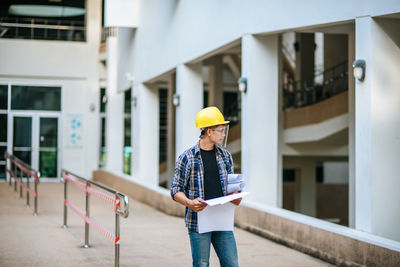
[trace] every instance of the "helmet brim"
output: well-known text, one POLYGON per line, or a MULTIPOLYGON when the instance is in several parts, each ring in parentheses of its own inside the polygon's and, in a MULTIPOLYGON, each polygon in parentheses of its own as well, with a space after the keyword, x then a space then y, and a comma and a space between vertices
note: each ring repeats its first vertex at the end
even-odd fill
POLYGON ((212 124, 206 125, 208 124, 201 126, 203 127, 197 127, 198 129, 202 128, 200 129, 214 126, 219 125, 229 124, 231 122, 229 121, 224 121, 224 122, 216 124, 212 124))

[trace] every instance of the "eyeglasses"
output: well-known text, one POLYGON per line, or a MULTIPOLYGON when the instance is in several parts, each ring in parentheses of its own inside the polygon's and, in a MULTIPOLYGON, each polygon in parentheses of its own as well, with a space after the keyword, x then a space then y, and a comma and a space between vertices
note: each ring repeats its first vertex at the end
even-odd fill
POLYGON ((217 128, 211 130, 217 131, 221 133, 225 131, 226 128, 225 127, 223 128, 217 128))

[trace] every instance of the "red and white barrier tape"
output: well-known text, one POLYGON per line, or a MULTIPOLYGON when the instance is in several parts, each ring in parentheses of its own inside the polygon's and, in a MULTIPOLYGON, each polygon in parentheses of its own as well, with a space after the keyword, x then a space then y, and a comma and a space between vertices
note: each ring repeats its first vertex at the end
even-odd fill
POLYGON ((101 225, 94 220, 93 218, 86 216, 85 212, 81 210, 75 205, 71 202, 65 199, 64 204, 68 206, 74 211, 87 223, 91 225, 95 228, 107 238, 115 244, 119 244, 119 242, 120 238, 115 236, 114 234, 106 229, 101 225))
MULTIPOLYGON (((6 167, 6 171, 10 174, 10 176, 14 178, 14 179, 18 184, 23 186, 25 189, 26 190, 30 192, 31 193, 35 193, 31 190, 33 189, 28 188, 20 179, 21 178, 16 178, 13 172, 7 168, 6 167)), ((34 195, 37 196, 37 193, 34 195)))
POLYGON ((120 201, 117 197, 115 194, 115 196, 107 194, 92 187, 87 187, 86 183, 80 181, 76 178, 70 175, 66 174, 64 174, 64 179, 72 182, 80 187, 85 190, 85 194, 86 192, 99 198, 111 204, 112 204, 115 209, 115 213, 117 208, 118 207, 120 206, 120 201))
POLYGON ((114 196, 109 195, 94 188, 90 187, 88 187, 87 191, 91 194, 96 196, 101 199, 111 204, 115 205, 115 201, 114 196))
POLYGON ((72 182, 78 186, 85 190, 86 188, 86 183, 84 183, 80 181, 76 178, 72 176, 64 174, 64 179, 67 180, 71 181, 72 182))
POLYGON ((36 173, 22 165, 20 162, 18 162, 15 160, 11 158, 9 158, 11 162, 15 164, 18 168, 30 176, 34 177, 36 179, 38 178, 36 173))

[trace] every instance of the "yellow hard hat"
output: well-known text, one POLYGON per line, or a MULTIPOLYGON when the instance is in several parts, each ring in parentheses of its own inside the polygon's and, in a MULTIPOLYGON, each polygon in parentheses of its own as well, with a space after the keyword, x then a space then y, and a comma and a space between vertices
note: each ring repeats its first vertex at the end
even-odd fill
POLYGON ((203 109, 199 112, 198 113, 196 117, 196 128, 204 128, 212 126, 224 124, 228 124, 230 122, 225 120, 222 114, 218 108, 214 107, 208 107, 203 109))

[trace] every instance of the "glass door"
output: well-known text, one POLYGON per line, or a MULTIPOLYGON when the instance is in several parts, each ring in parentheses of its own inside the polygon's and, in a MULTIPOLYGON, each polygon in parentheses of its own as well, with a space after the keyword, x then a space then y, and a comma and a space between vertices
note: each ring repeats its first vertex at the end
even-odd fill
POLYGON ((11 116, 12 122, 12 149, 10 149, 14 155, 28 164, 34 169, 39 170, 42 178, 57 178, 60 172, 59 165, 59 151, 58 147, 59 143, 59 116, 57 115, 36 113, 32 114, 28 114, 14 114, 11 116))
POLYGON ((58 171, 58 118, 54 117, 40 117, 39 122, 39 170, 42 177, 57 177, 58 171))
POLYGON ((30 165, 32 165, 32 153, 33 149, 32 142, 32 117, 18 116, 13 117, 13 144, 12 153, 18 158, 30 165))

